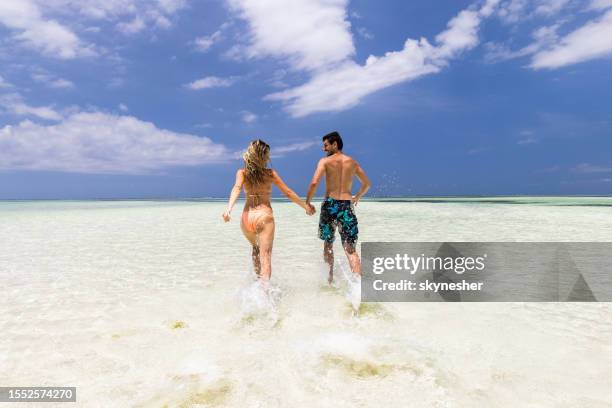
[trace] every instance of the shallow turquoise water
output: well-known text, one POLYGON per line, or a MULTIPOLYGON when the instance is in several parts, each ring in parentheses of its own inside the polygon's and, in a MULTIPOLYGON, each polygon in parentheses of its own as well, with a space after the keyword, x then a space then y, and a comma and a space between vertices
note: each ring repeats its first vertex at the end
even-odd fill
MULTIPOLYGON (((582 304, 503 303, 499 304, 406 304, 364 305, 359 316, 353 316, 341 281, 346 264, 340 248, 336 247, 339 288, 326 287, 321 245, 316 236, 317 217, 307 217, 299 207, 287 202, 273 202, 277 228, 273 257, 273 282, 280 294, 273 314, 252 313, 258 299, 251 286, 249 247, 239 231, 240 202, 236 207, 231 224, 223 224, 220 217, 226 203, 219 201, 37 201, 0 203, 0 277, 5 284, 0 302, 0 368, 0 384, 77 386, 78 406, 192 406, 197 403, 213 406, 340 406, 402 406, 433 407, 496 406, 606 406, 612 398, 607 378, 612 369, 612 308, 608 303, 582 304)), ((361 241, 609 241, 612 237, 612 209, 592 203, 609 202, 610 198, 525 198, 518 204, 479 198, 439 202, 383 200, 361 202, 357 208, 361 241)))

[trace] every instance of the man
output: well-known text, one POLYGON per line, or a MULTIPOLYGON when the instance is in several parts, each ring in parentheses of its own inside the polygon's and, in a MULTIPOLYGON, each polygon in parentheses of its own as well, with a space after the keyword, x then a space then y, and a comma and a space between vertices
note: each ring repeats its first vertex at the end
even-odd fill
POLYGON ((356 243, 358 236, 358 226, 357 219, 354 213, 354 208, 360 199, 368 190, 370 186, 370 182, 360 165, 352 158, 342 153, 343 141, 338 132, 332 132, 323 137, 323 150, 327 156, 319 161, 308 191, 306 202, 309 206, 322 175, 325 175, 326 187, 325 199, 322 203, 319 226, 319 236, 324 242, 324 260, 329 266, 329 283, 333 283, 333 268, 334 262, 333 243, 335 239, 335 230, 338 226, 343 247, 353 273, 361 277, 361 266, 359 257, 356 251, 356 243), (361 181, 361 187, 354 197, 351 192, 352 182, 355 176, 361 181))

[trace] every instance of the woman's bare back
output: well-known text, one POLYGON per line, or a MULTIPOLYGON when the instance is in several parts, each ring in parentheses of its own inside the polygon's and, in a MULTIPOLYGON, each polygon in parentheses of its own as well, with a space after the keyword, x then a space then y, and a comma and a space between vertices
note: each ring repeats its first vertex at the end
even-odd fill
POLYGON ((248 180, 245 179, 244 188, 246 200, 245 201, 245 210, 263 205, 271 208, 270 200, 271 196, 273 180, 272 172, 265 178, 263 182, 256 185, 251 184, 248 180))

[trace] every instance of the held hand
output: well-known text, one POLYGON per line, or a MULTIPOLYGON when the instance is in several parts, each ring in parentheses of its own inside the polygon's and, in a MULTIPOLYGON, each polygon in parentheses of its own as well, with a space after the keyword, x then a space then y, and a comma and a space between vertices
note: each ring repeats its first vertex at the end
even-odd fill
POLYGON ((316 209, 315 208, 312 204, 308 203, 307 202, 306 214, 310 216, 311 216, 316 213, 316 209))
POLYGON ((356 196, 352 196, 352 199, 351 199, 353 206, 357 206, 358 202, 359 202, 359 198, 356 196))
POLYGON ((230 213, 227 211, 225 211, 222 215, 222 217, 224 221, 225 223, 226 221, 226 223, 230 221, 231 217, 230 218, 230 213))

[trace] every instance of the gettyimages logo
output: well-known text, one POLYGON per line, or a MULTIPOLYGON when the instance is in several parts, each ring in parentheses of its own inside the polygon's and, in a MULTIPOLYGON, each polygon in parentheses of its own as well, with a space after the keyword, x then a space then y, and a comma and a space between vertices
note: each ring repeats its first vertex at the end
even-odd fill
POLYGON ((362 243, 363 268, 362 291, 362 302, 411 301, 612 301, 612 243, 477 243, 469 242, 431 243, 362 243))
POLYGON ((481 271, 485 268, 484 262, 486 254, 479 257, 447 256, 425 256, 425 254, 415 257, 405 253, 402 255, 396 254, 395 258, 375 257, 372 262, 374 274, 381 274, 385 271, 394 269, 407 271, 412 275, 419 271, 437 271, 442 270, 449 271, 453 271, 457 274, 462 274, 467 271, 475 269, 481 271))

